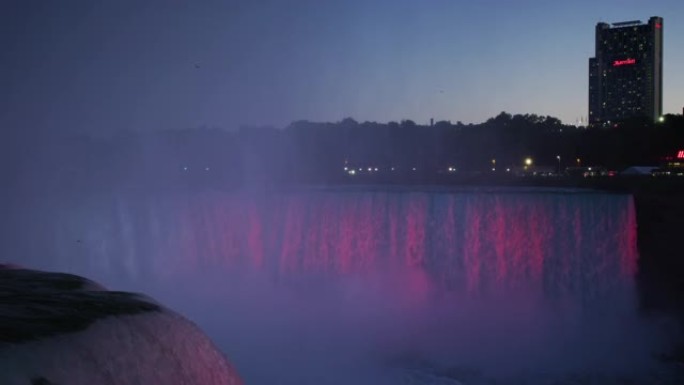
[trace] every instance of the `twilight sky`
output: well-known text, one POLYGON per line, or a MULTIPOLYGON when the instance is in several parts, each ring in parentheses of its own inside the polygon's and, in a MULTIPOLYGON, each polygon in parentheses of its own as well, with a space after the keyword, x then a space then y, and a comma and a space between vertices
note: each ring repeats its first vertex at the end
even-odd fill
POLYGON ((208 126, 232 129, 242 125, 285 125, 294 120, 336 121, 349 116, 359 120, 384 121, 410 119, 423 124, 431 118, 477 123, 503 111, 557 116, 569 124, 587 114, 587 59, 593 55, 594 25, 599 21, 613 22, 664 16, 664 98, 665 112, 681 113, 684 99, 684 1, 680 0, 492 0, 470 1, 448 0, 149 0, 0 0, 0 127, 39 127, 44 129, 107 132, 119 129, 146 130, 208 126))

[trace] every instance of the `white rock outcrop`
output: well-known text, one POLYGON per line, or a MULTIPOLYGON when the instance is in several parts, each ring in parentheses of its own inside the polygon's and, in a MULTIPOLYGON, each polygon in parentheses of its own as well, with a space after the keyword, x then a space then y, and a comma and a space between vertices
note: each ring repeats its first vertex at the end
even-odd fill
POLYGON ((107 291, 96 283, 74 275, 26 270, 14 266, 0 265, 0 385, 78 385, 179 384, 234 385, 243 384, 237 372, 207 337, 190 321, 145 297, 129 293, 107 291))

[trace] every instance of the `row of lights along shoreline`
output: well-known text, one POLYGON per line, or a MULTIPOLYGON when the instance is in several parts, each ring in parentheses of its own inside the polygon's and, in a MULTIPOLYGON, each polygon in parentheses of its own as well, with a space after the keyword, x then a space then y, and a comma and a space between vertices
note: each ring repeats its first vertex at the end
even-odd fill
MULTIPOLYGON (((507 173, 513 172, 517 174, 542 174, 546 176, 550 176, 554 175, 554 171, 556 175, 561 175, 563 170, 561 161, 562 157, 556 154, 557 166, 555 170, 551 170, 547 167, 536 167, 533 157, 527 157, 523 159, 520 166, 510 165, 501 170, 507 173)), ((363 173, 371 174, 381 172, 391 172, 400 171, 403 169, 396 167, 368 167, 350 166, 348 161, 343 168, 343 171, 352 176, 363 173)), ((456 166, 447 166, 446 168, 434 170, 437 172, 457 173, 461 172, 456 166)), ((497 159, 491 159, 491 172, 497 172, 497 159)), ((419 167, 409 167, 402 170, 416 172, 419 171, 419 167)), ((575 167, 581 167, 581 159, 577 157, 575 167)), ((591 171, 591 166, 587 168, 591 171)))
MULTIPOLYGON (((663 17, 653 16, 646 23, 639 20, 609 23, 601 22, 597 23, 595 29, 595 55, 589 59, 588 74, 588 129, 617 128, 621 122, 631 119, 646 119, 656 124, 664 123, 663 106, 663 44, 664 22, 663 17)), ((555 156, 555 165, 551 167, 552 159, 544 159, 545 166, 537 165, 532 157, 525 157, 519 165, 508 164, 500 170, 518 176, 551 176, 560 177, 574 175, 586 177, 619 175, 620 172, 599 166, 583 166, 581 158, 577 158, 572 162, 564 164, 561 154, 555 156)), ((684 150, 679 150, 676 156, 665 155, 658 166, 633 166, 621 171, 633 176, 635 172, 646 175, 683 175, 680 169, 684 169, 684 150)), ((384 168, 372 167, 350 167, 345 164, 344 171, 351 175, 355 175, 366 172, 373 173, 384 171, 398 171, 395 167, 384 168)), ((454 174, 467 172, 452 165, 431 172, 454 174)), ((497 159, 491 159, 491 173, 497 173, 497 159)), ((413 167, 411 171, 416 172, 419 168, 413 167)))

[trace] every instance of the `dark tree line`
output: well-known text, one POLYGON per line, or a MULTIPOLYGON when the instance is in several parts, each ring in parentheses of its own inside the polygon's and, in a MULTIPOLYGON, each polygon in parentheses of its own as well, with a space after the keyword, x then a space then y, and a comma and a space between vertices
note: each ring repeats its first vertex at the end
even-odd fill
POLYGON ((432 125, 420 125, 410 120, 386 123, 358 122, 350 118, 335 123, 295 122, 284 128, 244 127, 237 131, 204 128, 141 133, 121 132, 109 137, 69 136, 42 132, 14 131, 1 146, 5 166, 2 171, 5 184, 27 191, 40 191, 63 188, 84 190, 142 186, 198 186, 235 187, 247 184, 271 184, 296 182, 319 183, 343 182, 350 177, 342 168, 354 169, 372 167, 386 172, 392 168, 395 179, 442 173, 452 166, 460 174, 490 171, 493 165, 499 170, 522 166, 523 159, 530 157, 540 166, 556 166, 560 155, 563 168, 575 166, 578 158, 582 166, 601 166, 618 171, 631 165, 658 165, 664 156, 675 154, 684 144, 684 120, 681 115, 668 115, 662 123, 634 120, 619 123, 610 127, 590 128, 570 126, 553 117, 530 114, 513 115, 504 112, 478 125, 439 121, 432 125))

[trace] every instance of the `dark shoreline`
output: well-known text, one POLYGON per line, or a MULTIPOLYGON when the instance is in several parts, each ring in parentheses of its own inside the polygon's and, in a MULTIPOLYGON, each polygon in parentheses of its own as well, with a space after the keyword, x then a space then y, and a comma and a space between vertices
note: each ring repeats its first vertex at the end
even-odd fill
POLYGON ((634 198, 638 225, 639 273, 637 279, 640 290, 642 308, 647 311, 663 311, 669 313, 674 313, 684 319, 684 199, 684 194, 680 191, 638 191, 633 194, 634 198))

